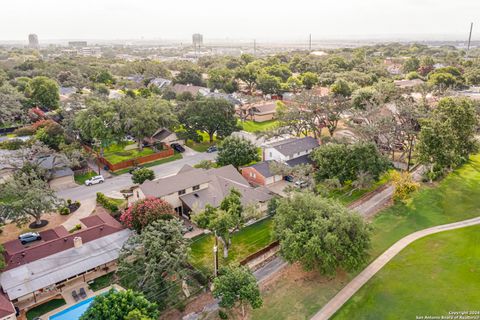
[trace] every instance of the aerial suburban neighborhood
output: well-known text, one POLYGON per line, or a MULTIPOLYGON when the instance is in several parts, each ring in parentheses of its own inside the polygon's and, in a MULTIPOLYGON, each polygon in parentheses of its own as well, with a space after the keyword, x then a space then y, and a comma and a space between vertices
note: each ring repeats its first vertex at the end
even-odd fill
MULTIPOLYGON (((0 75, 0 320, 48 320, 355 319, 480 319, 480 35, 468 21, 463 37, 419 36, 411 25, 400 38, 394 23, 377 38, 336 38, 307 35, 302 41, 285 33, 285 40, 237 40, 217 30, 216 37, 191 32, 175 41, 173 31, 156 30, 151 39, 138 32, 157 11, 143 8, 144 20, 123 3, 104 0, 98 8, 78 8, 66 30, 50 29, 50 24, 25 23, 39 34, 10 30, 0 23, 0 75), (117 24, 116 31, 101 30, 97 36, 88 36, 91 25, 76 19, 94 12, 117 24), (122 20, 124 13, 136 18, 122 20)), ((273 12, 261 3, 251 17, 266 16, 263 24, 253 23, 258 30, 272 22, 273 12)), ((367 5, 372 21, 388 9, 374 1, 367 5)), ((187 19, 179 14, 180 4, 172 3, 167 20, 184 32, 172 19, 187 19)), ((450 11, 454 2, 441 0, 431 14, 450 11)), ((65 10, 52 4, 48 4, 50 20, 65 10)), ((354 17, 359 6, 348 1, 347 16, 354 17)), ((480 5, 459 3, 478 16, 480 5)), ((12 2, 4 11, 18 14, 21 8, 12 2)), ((425 11, 424 4, 409 2, 406 7, 425 11)), ((333 4, 328 4, 333 19, 341 19, 333 4)), ((187 0, 185 16, 194 7, 206 11, 187 0)), ((218 25, 215 14, 201 23, 218 25)), ((385 27, 367 21, 358 31, 370 24, 379 30, 385 27)), ((91 22, 104 30, 97 16, 91 22)), ((31 10, 47 7, 33 2, 31 10)))

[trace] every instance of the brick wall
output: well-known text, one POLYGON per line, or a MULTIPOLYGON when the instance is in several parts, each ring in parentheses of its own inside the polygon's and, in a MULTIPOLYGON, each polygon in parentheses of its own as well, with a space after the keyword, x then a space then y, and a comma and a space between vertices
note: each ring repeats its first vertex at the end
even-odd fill
POLYGON ((254 185, 258 185, 265 186, 266 184, 265 177, 259 173, 256 169, 249 167, 247 167, 242 169, 242 176, 250 183, 254 185))

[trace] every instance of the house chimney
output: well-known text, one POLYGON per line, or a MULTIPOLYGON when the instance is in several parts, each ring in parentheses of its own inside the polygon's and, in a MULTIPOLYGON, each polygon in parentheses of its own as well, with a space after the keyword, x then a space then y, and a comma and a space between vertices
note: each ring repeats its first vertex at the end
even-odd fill
POLYGON ((74 246, 75 248, 79 248, 81 247, 83 243, 82 242, 82 238, 80 237, 74 237, 73 240, 74 246))

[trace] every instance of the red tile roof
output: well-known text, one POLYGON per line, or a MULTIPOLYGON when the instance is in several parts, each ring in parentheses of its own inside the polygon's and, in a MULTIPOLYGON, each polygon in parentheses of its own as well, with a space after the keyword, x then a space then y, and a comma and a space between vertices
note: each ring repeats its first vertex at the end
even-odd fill
POLYGON ((29 245, 22 245, 18 239, 10 241, 4 244, 5 252, 5 259, 7 266, 4 270, 9 270, 17 267, 46 257, 54 254, 74 247, 73 238, 77 237, 81 237, 83 243, 98 239, 107 235, 115 233, 123 229, 122 225, 107 213, 99 213, 99 214, 81 219, 80 220, 87 228, 73 234, 68 233, 63 227, 59 227, 41 232, 42 240, 29 245))
POLYGON ((10 301, 6 295, 1 292, 0 293, 0 318, 3 318, 16 313, 16 312, 13 305, 10 301))

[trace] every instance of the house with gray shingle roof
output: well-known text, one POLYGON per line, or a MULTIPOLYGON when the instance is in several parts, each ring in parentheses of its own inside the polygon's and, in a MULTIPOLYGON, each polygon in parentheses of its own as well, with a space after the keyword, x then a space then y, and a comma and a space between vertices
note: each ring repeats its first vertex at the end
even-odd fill
POLYGON ((260 210, 265 210, 267 203, 272 197, 271 193, 266 189, 261 187, 257 188, 252 187, 244 177, 231 165, 219 168, 215 168, 207 170, 194 168, 186 164, 176 175, 151 181, 147 181, 134 190, 134 195, 139 198, 150 197, 156 197, 164 200, 171 204, 179 215, 190 217, 190 214, 203 210, 207 204, 217 207, 233 188, 242 194, 241 201, 244 206, 252 204, 257 205, 260 210))
POLYGON ((286 163, 290 161, 296 165, 300 164, 302 159, 305 163, 309 160, 308 156, 315 148, 319 146, 318 142, 315 138, 311 137, 305 137, 303 138, 291 138, 280 141, 267 145, 264 149, 263 156, 264 160, 273 160, 286 163), (300 160, 292 161, 292 160, 300 158, 300 160))

